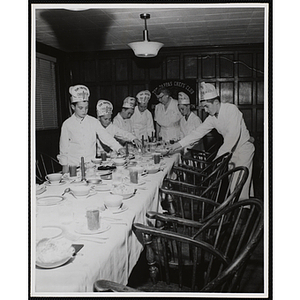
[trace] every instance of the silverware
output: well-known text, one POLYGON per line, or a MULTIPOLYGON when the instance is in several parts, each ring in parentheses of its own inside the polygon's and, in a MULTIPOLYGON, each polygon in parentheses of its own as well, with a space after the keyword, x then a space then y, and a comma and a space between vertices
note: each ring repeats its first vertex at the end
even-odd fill
POLYGON ((66 188, 62 194, 62 196, 66 193, 67 193, 71 191, 70 188, 66 188))

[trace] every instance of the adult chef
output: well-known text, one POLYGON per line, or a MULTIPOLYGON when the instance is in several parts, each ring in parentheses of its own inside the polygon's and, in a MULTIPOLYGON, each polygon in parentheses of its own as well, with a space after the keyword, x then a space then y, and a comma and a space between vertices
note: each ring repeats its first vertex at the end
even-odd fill
POLYGON ((134 134, 137 138, 142 139, 142 136, 144 136, 144 139, 148 139, 148 137, 152 137, 155 133, 153 118, 151 112, 147 109, 148 103, 151 97, 151 92, 148 90, 144 90, 139 92, 136 96, 137 100, 137 105, 135 108, 134 113, 131 118, 132 125, 134 134))
POLYGON ((205 110, 209 115, 205 120, 198 128, 178 142, 171 146, 171 152, 174 152, 198 140, 215 128, 223 137, 224 141, 219 149, 216 157, 220 156, 228 151, 233 153, 231 161, 235 167, 240 166, 246 166, 249 170, 249 175, 241 194, 240 199, 247 199, 251 196, 253 196, 253 188, 251 184, 253 160, 255 149, 252 141, 253 141, 245 124, 242 113, 234 104, 228 103, 221 103, 220 98, 216 91, 215 87, 211 84, 202 82, 200 86, 200 100, 205 110))
POLYGON ((171 97, 171 93, 169 89, 163 87, 158 89, 157 94, 157 98, 160 103, 156 105, 155 110, 155 114, 154 119, 156 122, 156 132, 157 136, 162 138, 165 141, 178 141, 180 138, 180 127, 179 123, 182 116, 178 109, 178 101, 171 97))

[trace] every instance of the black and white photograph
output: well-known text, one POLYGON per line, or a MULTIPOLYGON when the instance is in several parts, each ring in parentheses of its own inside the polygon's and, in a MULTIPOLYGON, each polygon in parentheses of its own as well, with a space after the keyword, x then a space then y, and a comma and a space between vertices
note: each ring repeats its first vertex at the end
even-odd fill
POLYGON ((61 3, 29 1, 29 91, 29 157, 29 297, 125 297, 234 298, 269 299, 272 295, 272 187, 270 157, 273 102, 271 76, 272 1, 234 2, 227 1, 182 3, 61 3))

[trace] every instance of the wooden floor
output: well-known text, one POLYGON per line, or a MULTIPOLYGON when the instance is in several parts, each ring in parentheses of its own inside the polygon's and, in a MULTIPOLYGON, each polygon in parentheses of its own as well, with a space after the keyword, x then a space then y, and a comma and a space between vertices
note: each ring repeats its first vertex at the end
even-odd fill
MULTIPOLYGON (((241 283, 240 293, 263 293, 264 289, 264 285, 263 258, 263 241, 257 247, 254 252, 248 264, 244 274, 243 279, 241 283)), ((137 264, 133 270, 131 275, 129 279, 128 286, 143 290, 152 291, 152 284, 149 278, 148 269, 144 251, 143 251, 137 264)), ((164 292, 172 292, 172 289, 167 286, 164 287, 164 292)))

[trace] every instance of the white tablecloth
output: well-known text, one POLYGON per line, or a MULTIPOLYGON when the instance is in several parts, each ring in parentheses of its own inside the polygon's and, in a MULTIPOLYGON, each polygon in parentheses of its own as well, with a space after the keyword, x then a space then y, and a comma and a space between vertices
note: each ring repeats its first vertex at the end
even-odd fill
MULTIPOLYGON (((132 230, 132 223, 137 222, 146 224, 146 212, 150 210, 159 211, 161 208, 158 199, 158 188, 160 187, 164 177, 178 160, 179 156, 176 155, 162 159, 165 165, 164 170, 154 174, 149 174, 144 178, 145 184, 139 187, 134 197, 124 200, 124 205, 129 209, 119 214, 109 215, 120 220, 125 224, 115 224, 111 221, 102 219, 101 226, 111 225, 111 228, 107 231, 102 233, 101 236, 109 238, 102 244, 88 241, 72 241, 73 244, 84 244, 83 248, 76 254, 75 259, 60 267, 52 269, 40 269, 35 266, 35 246, 36 240, 40 238, 40 229, 46 226, 57 226, 64 230, 65 232, 76 236, 74 229, 74 220, 68 224, 65 224, 66 219, 65 210, 74 215, 85 212, 86 207, 90 205, 95 205, 102 206, 104 196, 109 192, 99 192, 93 196, 85 199, 76 199, 70 194, 66 194, 66 199, 63 204, 51 206, 36 206, 36 210, 33 204, 33 215, 37 217, 32 219, 32 281, 31 289, 32 295, 42 295, 69 294, 81 292, 92 292, 93 284, 96 280, 101 279, 112 280, 123 284, 127 284, 130 273, 137 262, 143 247, 132 230)), ((60 195, 69 185, 69 183, 59 186, 48 186, 46 191, 39 196, 53 195, 51 194, 60 195)), ((101 215, 105 216, 106 211, 101 215)))

